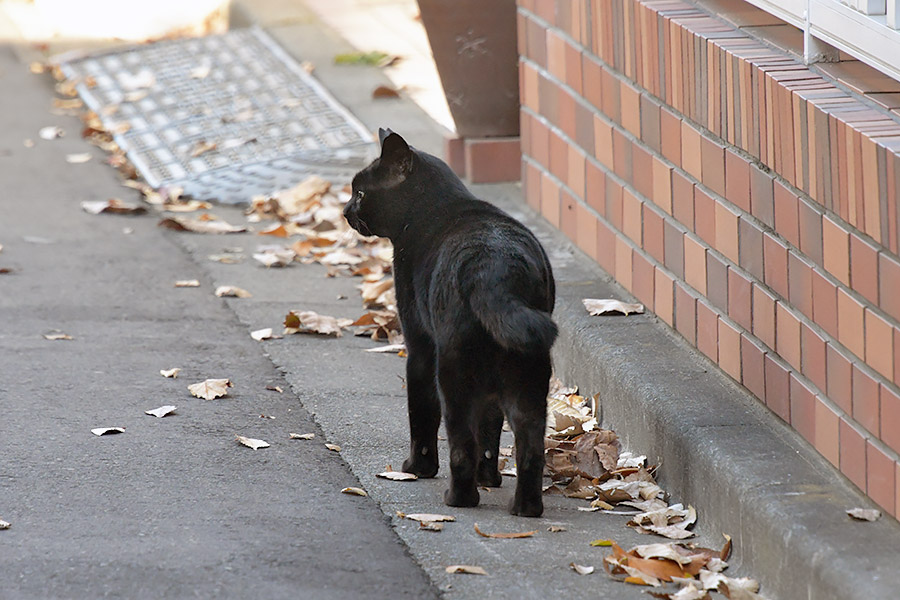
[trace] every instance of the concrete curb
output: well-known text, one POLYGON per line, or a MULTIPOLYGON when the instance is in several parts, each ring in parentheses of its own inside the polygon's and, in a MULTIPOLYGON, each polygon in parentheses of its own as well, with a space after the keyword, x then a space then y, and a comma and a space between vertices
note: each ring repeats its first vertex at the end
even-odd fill
POLYGON ((623 317, 590 317, 581 305, 581 298, 630 297, 610 277, 521 202, 508 208, 531 215, 527 220, 554 253, 558 295, 555 317, 561 332, 553 351, 556 372, 567 384, 577 384, 586 394, 600 393, 604 424, 615 429, 628 447, 661 461, 660 483, 679 500, 698 508, 698 533, 710 540, 725 532, 734 538, 734 565, 760 579, 765 597, 849 600, 897 597, 900 581, 897 557, 900 550, 900 523, 886 515, 874 523, 852 521, 844 512, 850 508, 875 506, 798 434, 700 354, 688 346, 652 314, 623 317), (558 257, 567 249, 572 259, 561 261, 558 257))

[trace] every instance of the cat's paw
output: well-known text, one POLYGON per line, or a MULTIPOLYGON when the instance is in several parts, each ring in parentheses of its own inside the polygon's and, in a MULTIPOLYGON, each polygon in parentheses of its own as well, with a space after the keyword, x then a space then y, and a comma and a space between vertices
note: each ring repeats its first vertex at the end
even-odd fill
POLYGON ((533 517, 540 517, 543 512, 543 503, 541 498, 539 497, 535 500, 523 500, 518 497, 514 497, 510 502, 509 507, 509 513, 516 516, 533 517))
POLYGON ((449 488, 444 493, 444 502, 447 506, 460 507, 476 507, 479 503, 479 494, 476 488, 469 491, 463 492, 449 488))
POLYGON ((502 477, 500 473, 496 468, 490 469, 486 469, 479 468, 478 474, 476 479, 477 485, 487 487, 501 487, 502 477))
POLYGON ((436 476, 439 466, 436 458, 426 457, 420 455, 408 458, 403 462, 402 467, 403 472, 415 474, 420 478, 432 478, 436 476))

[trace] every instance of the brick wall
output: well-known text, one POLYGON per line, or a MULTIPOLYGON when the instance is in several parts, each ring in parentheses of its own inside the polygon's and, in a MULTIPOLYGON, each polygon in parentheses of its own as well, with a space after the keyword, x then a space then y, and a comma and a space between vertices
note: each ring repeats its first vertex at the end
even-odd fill
POLYGON ((900 263, 898 252, 900 180, 900 124, 893 115, 840 88, 787 54, 749 36, 744 30, 681 0, 518 0, 523 185, 527 201, 664 321, 795 429, 891 515, 900 512, 900 263))

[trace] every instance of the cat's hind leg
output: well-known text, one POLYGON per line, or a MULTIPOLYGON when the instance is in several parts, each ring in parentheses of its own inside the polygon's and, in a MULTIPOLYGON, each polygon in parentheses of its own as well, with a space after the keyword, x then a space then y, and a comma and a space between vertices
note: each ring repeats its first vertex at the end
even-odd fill
POLYGON ((533 517, 539 517, 543 513, 542 480, 545 463, 544 450, 544 441, 546 421, 546 400, 551 372, 549 353, 536 356, 511 355, 507 363, 503 406, 515 437, 517 478, 515 494, 509 505, 509 512, 514 515, 533 517))
POLYGON ((498 398, 494 395, 487 398, 481 406, 481 410, 478 428, 479 453, 476 480, 478 485, 489 487, 500 487, 502 480, 498 467, 500 438, 504 416, 498 403, 498 398))
POLYGON ((474 409, 477 400, 472 388, 472 380, 463 375, 473 371, 472 359, 456 353, 440 353, 438 360, 438 382, 443 401, 444 419, 450 451, 450 484, 444 495, 444 501, 448 506, 465 507, 476 507, 480 501, 476 485, 476 470, 478 462, 477 414, 474 409))
POLYGON ((437 444, 437 434, 441 418, 441 411, 435 375, 435 353, 433 343, 426 336, 408 336, 406 342, 408 351, 407 366, 407 380, 408 414, 410 429, 410 455, 402 464, 402 471, 415 474, 422 478, 431 478, 437 474, 439 466, 437 444))

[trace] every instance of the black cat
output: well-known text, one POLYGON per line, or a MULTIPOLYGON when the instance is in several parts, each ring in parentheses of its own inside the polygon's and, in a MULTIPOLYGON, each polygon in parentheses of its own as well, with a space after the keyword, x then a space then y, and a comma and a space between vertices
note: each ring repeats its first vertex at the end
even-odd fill
POLYGON ((550 316, 554 305, 555 286, 549 261, 539 242, 527 228, 496 207, 475 198, 442 160, 411 148, 398 133, 380 129, 381 156, 353 177, 352 196, 343 213, 352 227, 364 235, 388 237, 394 244, 394 274, 400 319, 408 351, 407 378, 411 450, 402 470, 431 478, 438 472, 437 435, 442 409, 450 448, 450 486, 443 498, 449 506, 476 506, 480 500, 476 485, 499 486, 502 480, 498 469, 499 438, 505 413, 515 435, 518 478, 510 514, 537 517, 543 513, 542 492, 546 398, 551 373, 550 350, 558 331, 550 316))

